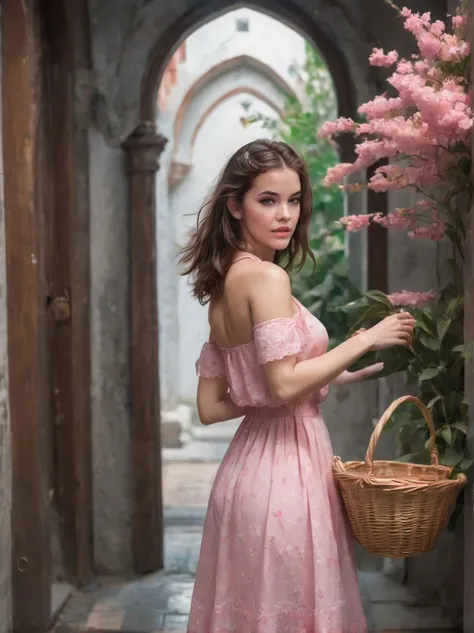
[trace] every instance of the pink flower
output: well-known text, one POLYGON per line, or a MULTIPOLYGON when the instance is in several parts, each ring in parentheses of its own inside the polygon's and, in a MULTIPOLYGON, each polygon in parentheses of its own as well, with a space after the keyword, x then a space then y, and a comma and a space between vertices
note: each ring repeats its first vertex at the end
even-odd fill
POLYGON ((417 238, 429 239, 433 241, 438 241, 442 240, 445 236, 445 226, 444 222, 440 221, 436 223, 429 227, 418 227, 414 230, 408 233, 408 237, 416 239, 417 238))
POLYGON ((408 74, 412 72, 413 68, 412 63, 404 59, 403 59, 398 63, 397 68, 397 73, 402 74, 408 74))
POLYGON ((468 17, 464 15, 457 15, 452 17, 452 24, 454 28, 460 30, 462 33, 466 30, 468 22, 468 17))
POLYGON ((274 512, 273 515, 276 518, 280 518, 282 515, 282 511, 280 510, 278 510, 274 512))
POLYGON ((338 221, 350 232, 356 232, 368 227, 370 224, 371 220, 374 216, 374 214, 362 214, 360 215, 352 215, 343 217, 338 221))
POLYGON ((328 121, 323 124, 316 135, 320 138, 329 138, 334 135, 338 133, 342 133, 353 132, 355 128, 355 124, 353 120, 349 118, 341 117, 335 121, 328 121))
POLYGON ((394 306, 406 306, 419 308, 424 307, 427 303, 435 301, 438 299, 439 295, 431 291, 429 292, 413 292, 402 290, 401 292, 388 295, 386 296, 394 306))
POLYGON ((439 39, 430 33, 424 33, 419 36, 418 41, 419 48, 421 53, 429 60, 434 60, 437 56, 440 50, 442 45, 439 39))
POLYGON ((369 58, 369 63, 373 66, 385 67, 389 67, 396 63, 398 59, 398 54, 395 50, 385 54, 382 48, 374 48, 369 58))
MULTIPOLYGON (((384 216, 380 214, 374 217, 373 221, 386 228, 411 229, 416 228, 416 220, 411 216, 407 209, 402 210, 398 210, 393 213, 390 213, 384 216)), ((415 213, 415 209, 411 209, 412 212, 415 213)))
POLYGON ((375 99, 364 104, 358 108, 358 113, 363 114, 369 119, 382 118, 390 117, 399 111, 400 111, 403 106, 403 102, 400 97, 394 98, 388 98, 384 95, 375 97, 375 99))
POLYGON ((327 187, 331 186, 344 180, 345 177, 358 170, 353 164, 349 163, 341 163, 337 165, 328 169, 327 173, 324 179, 324 185, 327 187))

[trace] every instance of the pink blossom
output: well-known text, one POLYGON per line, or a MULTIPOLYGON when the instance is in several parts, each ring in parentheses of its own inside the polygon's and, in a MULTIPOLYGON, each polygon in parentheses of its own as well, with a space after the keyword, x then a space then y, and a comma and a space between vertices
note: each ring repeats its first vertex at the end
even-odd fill
POLYGON ((430 31, 435 37, 440 38, 444 32, 445 30, 445 25, 443 21, 439 20, 437 20, 431 24, 430 31))
POLYGON ((389 67, 396 63, 398 59, 398 54, 395 50, 385 54, 382 48, 374 48, 369 58, 369 63, 373 66, 385 67, 389 67))
POLYGON ((458 61, 468 56, 470 52, 470 47, 468 42, 461 40, 455 35, 450 35, 446 34, 440 48, 439 57, 444 61, 458 61))
POLYGON ((454 28, 460 30, 462 33, 466 30, 468 22, 468 17, 464 15, 457 15, 452 17, 452 24, 454 28))
POLYGON ((320 138, 329 138, 334 135, 338 133, 342 133, 353 132, 355 128, 355 124, 353 120, 349 118, 341 117, 334 122, 328 121, 323 124, 318 132, 317 136, 320 138))
MULTIPOLYGON (((405 23, 404 25, 405 29, 412 33, 417 37, 422 34, 425 30, 429 28, 431 18, 430 13, 426 13, 420 16, 420 13, 412 14, 410 11, 410 14, 406 16, 405 23)), ((403 10, 401 15, 404 15, 403 10)))
POLYGON ((402 59, 397 65, 397 73, 402 74, 408 74, 412 72, 413 68, 412 63, 404 59, 402 59))
MULTIPOLYGON (((424 33, 419 36, 418 41, 419 48, 421 53, 429 60, 434 60, 437 56, 441 48, 441 43, 439 39, 434 36, 430 33, 424 33)), ((416 66, 417 65, 421 62, 417 62, 416 66)))
POLYGON ((441 241, 445 236, 445 227, 444 222, 440 221, 436 223, 429 227, 418 227, 414 230, 408 233, 408 237, 416 239, 417 238, 429 239, 433 241, 441 241))
POLYGON ((344 180, 344 178, 358 170, 353 164, 349 163, 341 163, 333 167, 329 168, 324 179, 324 185, 327 187, 331 186, 344 180))
POLYGON ((350 232, 356 232, 368 227, 370 224, 371 220, 374 216, 374 214, 362 214, 360 215, 352 215, 343 217, 338 221, 350 232))
POLYGON ((391 117, 396 112, 400 110, 403 106, 403 102, 400 97, 394 98, 388 98, 384 95, 375 97, 375 99, 364 104, 358 108, 358 113, 363 114, 369 119, 391 117))
POLYGON ((401 209, 389 214, 385 215, 378 214, 373 220, 375 222, 386 228, 408 229, 412 229, 416 228, 416 219, 410 216, 416 212, 414 208, 410 209, 401 209))
POLYGON ((387 295, 387 297, 394 306, 404 306, 420 308, 424 307, 427 303, 432 302, 437 300, 439 296, 437 293, 431 291, 429 292, 412 292, 403 290, 400 292, 387 295))

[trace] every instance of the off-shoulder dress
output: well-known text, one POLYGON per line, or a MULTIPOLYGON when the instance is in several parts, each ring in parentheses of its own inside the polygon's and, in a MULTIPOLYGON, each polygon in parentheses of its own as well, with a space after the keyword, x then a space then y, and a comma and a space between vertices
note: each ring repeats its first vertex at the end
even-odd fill
POLYGON ((319 356, 327 351, 328 335, 323 324, 295 300, 299 310, 294 316, 274 319, 254 326, 254 339, 247 344, 223 349, 211 343, 205 343, 196 366, 198 376, 206 377, 226 376, 233 402, 245 408, 246 414, 232 441, 216 476, 207 511, 187 633, 366 633, 366 624, 359 591, 350 531, 331 469, 333 453, 327 429, 320 411, 320 404, 327 395, 327 387, 286 406, 279 405, 269 392, 262 365, 293 354, 300 361, 319 356))

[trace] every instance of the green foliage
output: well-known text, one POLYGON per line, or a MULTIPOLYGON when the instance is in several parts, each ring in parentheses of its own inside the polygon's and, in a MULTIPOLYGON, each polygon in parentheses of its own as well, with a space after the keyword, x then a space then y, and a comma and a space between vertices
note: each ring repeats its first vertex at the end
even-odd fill
MULTIPOLYGON (((380 374, 386 376, 401 371, 406 372, 408 384, 417 387, 420 398, 430 410, 436 429, 436 444, 442 464, 453 468, 453 474, 467 471, 473 463, 464 456, 468 417, 468 406, 464 398, 464 370, 465 360, 473 357, 474 343, 460 344, 463 339, 463 298, 451 295, 453 289, 450 284, 443 292, 439 301, 411 310, 416 322, 412 349, 396 347, 367 354, 350 369, 358 369, 374 362, 385 362, 384 371, 380 374)), ((429 436, 428 428, 418 409, 414 408, 411 414, 404 410, 395 413, 391 422, 385 428, 396 428, 402 460, 418 463, 429 463, 429 455, 426 447, 429 436)), ((351 318, 353 331, 361 327, 369 327, 389 315, 399 311, 382 292, 371 291, 361 298, 345 306, 344 310, 351 318)))
POLYGON ((311 262, 307 262, 303 269, 292 273, 292 287, 295 297, 327 326, 331 347, 345 339, 350 322, 346 313, 340 310, 343 305, 361 295, 349 280, 345 244, 345 230, 336 222, 343 214, 343 193, 336 187, 328 189, 322 184, 327 170, 338 162, 337 147, 330 141, 317 138, 316 133, 324 121, 335 118, 337 109, 334 89, 328 70, 318 53, 307 43, 306 50, 306 62, 302 70, 305 77, 305 99, 303 105, 297 98, 287 96, 284 109, 285 115, 281 121, 256 113, 245 119, 245 123, 260 122, 264 127, 273 131, 274 135, 294 147, 306 161, 313 191, 313 214, 310 232, 310 245, 317 263, 315 271, 311 262))

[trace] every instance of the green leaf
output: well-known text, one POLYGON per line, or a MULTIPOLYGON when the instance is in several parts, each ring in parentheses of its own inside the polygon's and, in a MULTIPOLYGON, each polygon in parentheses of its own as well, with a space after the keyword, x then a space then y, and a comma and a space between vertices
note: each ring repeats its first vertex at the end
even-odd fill
POLYGON ((451 324, 452 320, 448 317, 440 317, 437 324, 437 332, 440 343, 442 341, 451 324))
POLYGON ((431 380, 436 377, 443 371, 443 367, 441 366, 437 366, 439 367, 428 368, 426 369, 420 374, 419 379, 420 382, 431 380))
POLYGON ((422 345, 428 349, 435 351, 439 351, 440 345, 439 341, 436 339, 432 337, 427 335, 422 332, 421 334, 420 332, 419 340, 422 345))
POLYGON ((474 461, 467 458, 463 458, 456 466, 456 471, 462 472, 466 472, 471 468, 474 463, 474 461))
POLYGON ((440 433, 443 438, 448 446, 452 446, 453 442, 453 434, 451 428, 448 426, 446 426, 441 429, 440 428, 440 433))
POLYGON ((430 409, 440 400, 442 400, 442 397, 439 395, 437 395, 429 401, 427 405, 426 405, 428 409, 430 409))
POLYGON ((422 453, 418 452, 416 453, 412 453, 406 454, 398 458, 397 461, 400 461, 406 463, 425 464, 429 463, 429 458, 427 453, 422 453))
POLYGON ((441 459, 441 464, 450 467, 455 467, 463 460, 464 456, 450 447, 447 447, 441 459))
POLYGON ((391 311, 394 309, 392 304, 385 294, 379 291, 374 290, 368 291, 363 294, 371 300, 382 304, 391 311))
POLYGON ((426 323, 420 320, 418 320, 415 325, 415 333, 417 329, 420 329, 427 333, 428 335, 433 336, 433 334, 432 332, 426 324, 426 323))
POLYGON ((450 425, 453 428, 458 430, 465 435, 467 435, 467 423, 462 421, 457 421, 450 425))

